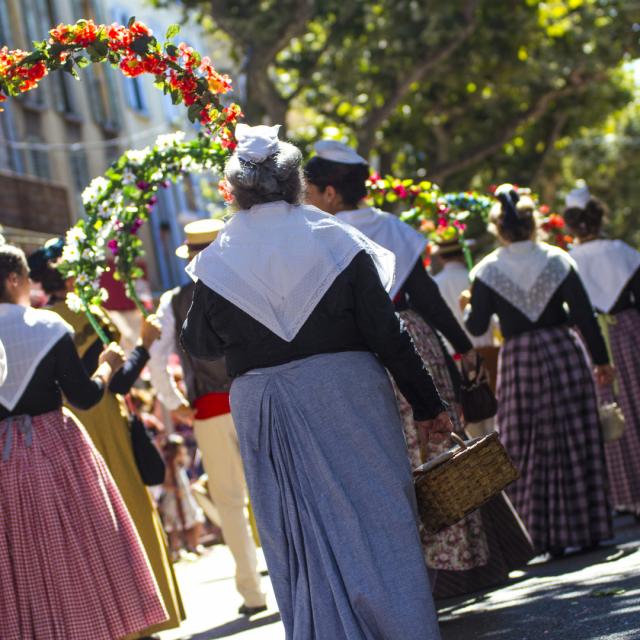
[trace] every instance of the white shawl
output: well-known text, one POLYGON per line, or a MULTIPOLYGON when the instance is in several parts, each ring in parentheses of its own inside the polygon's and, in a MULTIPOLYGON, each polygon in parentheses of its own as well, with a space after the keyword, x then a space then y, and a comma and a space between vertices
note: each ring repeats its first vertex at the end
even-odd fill
POLYGON ((594 307, 603 312, 608 313, 614 305, 631 278, 640 267, 640 253, 620 240, 613 240, 599 239, 580 244, 571 249, 570 254, 577 264, 579 273, 594 307))
POLYGON ((289 341, 293 339, 337 277, 361 250, 366 250, 373 259, 384 287, 388 292, 393 283, 395 263, 393 254, 370 240, 354 228, 311 206, 296 206, 280 201, 260 205, 235 213, 213 243, 199 254, 187 267, 187 273, 195 280, 201 280, 206 285, 250 315, 284 340, 289 341))
POLYGON ((515 243, 495 250, 474 267, 470 274, 472 280, 479 279, 499 294, 520 311, 532 322, 536 322, 561 284, 566 278, 571 269, 577 267, 567 252, 548 244, 525 241, 515 243))
POLYGON ((373 208, 363 208, 349 211, 342 211, 335 215, 341 220, 355 227, 375 242, 395 254, 396 260, 396 278, 393 286, 389 293, 391 298, 395 298, 413 269, 416 262, 424 250, 427 244, 426 238, 416 230, 392 214, 373 208))
POLYGON ((16 406, 41 361, 60 338, 66 333, 73 333, 72 328, 57 314, 51 311, 35 309, 14 304, 1 303, 0 308, 0 341, 4 346, 6 354, 6 378, 0 386, 0 404, 10 411, 16 406))

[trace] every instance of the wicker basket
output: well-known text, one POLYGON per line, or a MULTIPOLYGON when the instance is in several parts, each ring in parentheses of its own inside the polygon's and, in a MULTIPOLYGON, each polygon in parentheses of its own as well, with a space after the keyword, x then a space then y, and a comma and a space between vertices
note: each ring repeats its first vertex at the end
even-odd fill
POLYGON ((519 473, 507 454, 496 432, 465 442, 455 434, 451 434, 457 445, 423 465, 414 471, 415 484, 420 518, 427 531, 433 534, 454 524, 498 494, 508 485, 519 477, 519 473))

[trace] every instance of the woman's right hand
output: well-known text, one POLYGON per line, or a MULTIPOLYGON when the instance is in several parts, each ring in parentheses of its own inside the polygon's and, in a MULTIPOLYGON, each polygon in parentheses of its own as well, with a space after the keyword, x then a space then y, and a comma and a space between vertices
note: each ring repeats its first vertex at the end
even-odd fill
POLYGON ((112 342, 101 352, 99 359, 99 364, 101 365, 105 363, 110 367, 112 374, 119 370, 123 365, 125 361, 125 354, 121 347, 116 343, 112 342))
POLYGON ((606 387, 612 385, 615 379, 616 375, 615 368, 609 364, 604 365, 598 365, 594 367, 595 378, 598 386, 602 387, 606 387))

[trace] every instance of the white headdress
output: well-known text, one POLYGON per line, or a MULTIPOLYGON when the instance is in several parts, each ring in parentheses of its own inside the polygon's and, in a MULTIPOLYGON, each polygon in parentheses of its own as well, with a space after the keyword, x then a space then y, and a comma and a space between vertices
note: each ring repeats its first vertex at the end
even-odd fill
POLYGON ((240 122, 236 127, 235 134, 238 145, 236 151, 239 158, 245 161, 257 163, 261 163, 278 150, 279 139, 278 136, 280 125, 268 126, 264 125, 250 126, 240 122))
POLYGON ((324 159, 335 162, 346 164, 368 164, 367 160, 361 156, 354 150, 346 144, 333 140, 322 140, 315 143, 314 148, 318 156, 324 159))
POLYGON ((577 187, 568 193, 565 199, 566 208, 575 208, 584 209, 591 197, 588 187, 584 181, 580 181, 577 187))

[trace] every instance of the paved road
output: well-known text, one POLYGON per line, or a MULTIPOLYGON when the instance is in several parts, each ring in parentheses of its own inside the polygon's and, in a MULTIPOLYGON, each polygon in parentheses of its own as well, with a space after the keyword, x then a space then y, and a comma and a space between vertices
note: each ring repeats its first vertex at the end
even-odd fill
MULTIPOLYGON (((617 521, 617 537, 614 545, 588 554, 572 556, 561 560, 531 565, 525 571, 516 573, 507 585, 497 590, 438 603, 443 640, 640 640, 640 528, 629 517, 617 521)), ((269 611, 250 620, 242 619, 235 613, 241 601, 233 586, 233 563, 226 547, 216 546, 206 557, 194 562, 182 561, 177 567, 189 616, 179 631, 162 633, 162 640, 210 640, 221 638, 236 640, 284 640, 273 596, 269 588, 269 611)))

